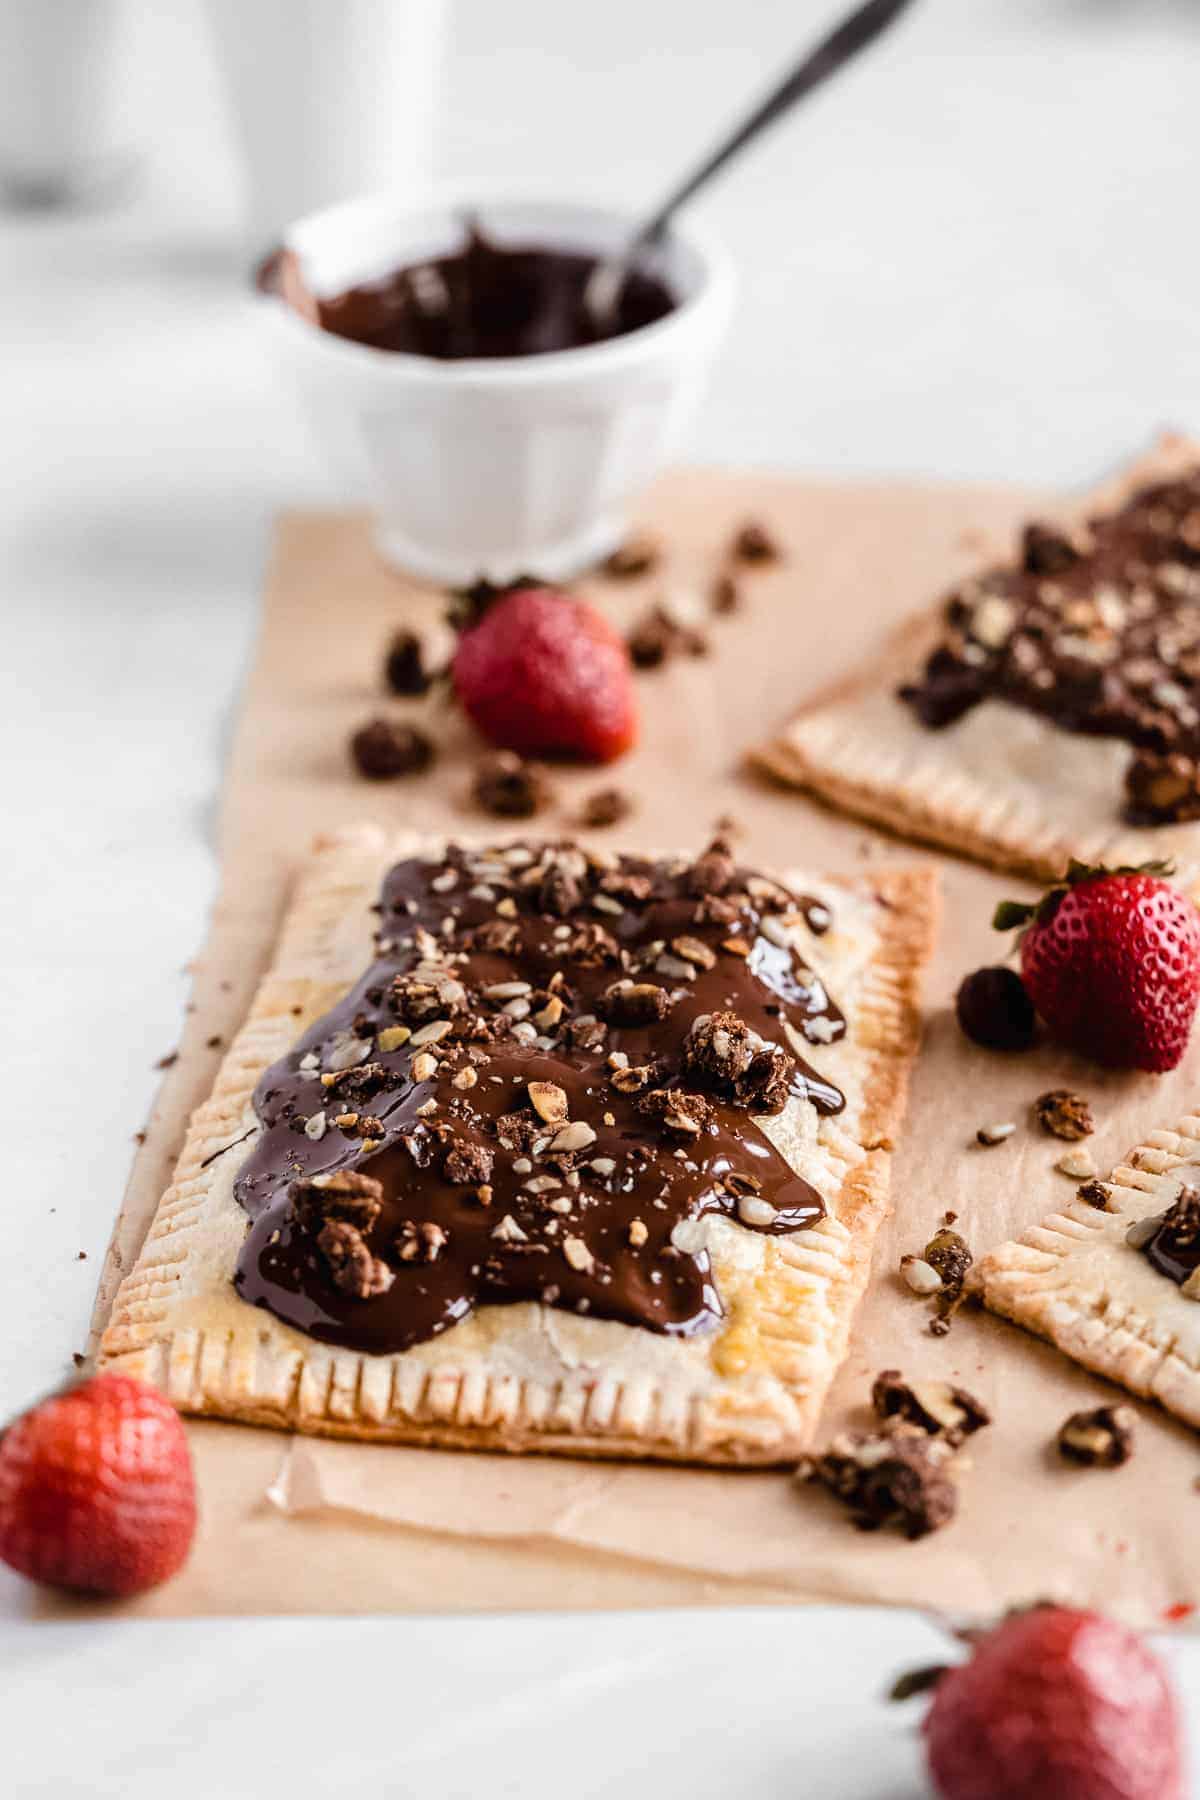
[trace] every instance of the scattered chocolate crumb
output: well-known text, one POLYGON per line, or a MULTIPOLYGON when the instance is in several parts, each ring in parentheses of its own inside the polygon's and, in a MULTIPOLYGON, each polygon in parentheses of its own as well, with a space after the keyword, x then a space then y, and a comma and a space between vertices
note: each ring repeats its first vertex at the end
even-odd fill
POLYGON ((625 980, 611 984, 601 996, 599 1009, 608 1022, 621 1026, 634 1026, 659 1022, 666 1018, 673 1004, 671 995, 662 985, 625 980))
POLYGON ((728 615, 739 610, 742 602, 742 593, 736 578, 727 571, 718 575, 713 584, 710 597, 712 611, 719 616, 728 615))
POLYGON ((389 1291, 395 1279, 393 1272, 379 1259, 373 1256, 359 1228, 341 1218, 330 1218, 321 1226, 316 1239, 318 1249, 325 1258, 333 1285, 354 1298, 367 1299, 389 1291))
POLYGON ((583 828, 594 829, 606 828, 624 820, 633 810, 633 803, 629 795, 619 788, 611 787, 595 791, 584 802, 580 817, 580 823, 583 828))
POLYGON ((1098 1210, 1105 1211, 1112 1211, 1110 1191, 1107 1186, 1099 1179, 1089 1179, 1077 1189, 1077 1198, 1098 1210))
POLYGON ((422 772, 429 767, 434 757, 434 746, 425 734, 413 727, 392 722, 380 717, 370 721, 353 734, 350 744, 351 757, 359 773, 368 779, 383 780, 422 772))
POLYGON ((949 1670, 950 1665, 939 1664, 922 1666, 901 1674, 892 1685, 886 1697, 889 1701, 899 1703, 928 1693, 934 1690, 949 1670))
POLYGON ((775 561, 781 558, 780 547, 762 522, 752 520, 744 522, 734 536, 731 546, 731 555, 736 562, 755 564, 775 561))
POLYGON ((1059 1452, 1067 1460, 1084 1466, 1101 1467, 1117 1467, 1128 1461, 1133 1454, 1135 1419, 1134 1410, 1126 1404, 1117 1403, 1071 1414, 1059 1429, 1056 1441, 1059 1452))
POLYGON ((945 1439, 897 1420, 875 1433, 842 1432, 834 1438, 825 1452, 803 1460, 796 1473, 799 1481, 817 1481, 845 1506, 858 1529, 874 1530, 893 1525, 914 1541, 948 1524, 957 1512, 958 1492, 950 1472, 955 1448, 945 1439))
POLYGON ((495 1154, 486 1146, 467 1141, 452 1145, 443 1163, 443 1174, 446 1181, 452 1184, 474 1186, 488 1181, 492 1173, 495 1154))
POLYGON ((72 1362, 77 1369, 82 1369, 86 1363, 86 1356, 82 1353, 72 1352, 72 1362))
POLYGON ((385 682, 390 691, 399 696, 418 696, 424 694, 431 685, 431 676, 425 671, 421 641, 413 631, 401 629, 395 633, 387 650, 384 667, 385 682))
POLYGON ((223 1043, 223 1037, 219 1034, 212 1034, 206 1041, 206 1048, 213 1050, 221 1047, 223 1043))
POLYGON ((84 1250, 80 1250, 77 1254, 76 1260, 82 1261, 84 1260, 88 1260, 87 1254, 84 1250))
POLYGON ((1081 551, 1061 530, 1032 521, 1025 527, 1022 542, 1022 564, 1026 572, 1048 576, 1062 574, 1080 559, 1081 551))
POLYGON ((144 1145, 147 1140, 147 1132, 144 1130, 139 1130, 133 1134, 133 1141, 139 1146, 144 1145))
POLYGON ((662 551, 659 541, 649 533, 639 532, 632 535, 609 555, 601 565, 601 572, 612 579, 621 580, 632 579, 652 572, 660 562, 662 551))
POLYGON ((881 1419, 898 1418, 932 1435, 939 1435, 955 1446, 991 1422, 991 1415, 981 1402, 964 1389, 942 1381, 908 1383, 897 1369, 880 1371, 873 1385, 871 1398, 874 1410, 881 1419))
POLYGON ((942 1279, 942 1287, 936 1298, 936 1313, 930 1324, 930 1332, 936 1336, 944 1336, 949 1330, 952 1319, 962 1302, 966 1276, 973 1263, 972 1253, 960 1234, 944 1226, 928 1241, 923 1254, 924 1260, 942 1279))
POLYGON ((536 813, 550 799, 550 790, 543 776, 534 767, 512 752, 501 751, 481 764, 475 776, 473 791, 476 801, 486 811, 499 817, 529 817, 536 813))
POLYGON ((630 657, 636 667, 646 669, 657 667, 676 654, 700 656, 708 653, 709 645, 703 633, 677 619, 665 606, 660 603, 650 607, 635 624, 627 640, 630 657))
POLYGON ((1135 824, 1154 824, 1189 821, 1200 818, 1200 764, 1194 756, 1178 751, 1161 752, 1142 749, 1132 758, 1126 770, 1127 818, 1135 824))
POLYGON ((382 1211, 383 1185, 376 1179, 353 1170, 344 1169, 331 1174, 305 1177, 293 1182, 289 1190, 292 1214, 300 1229, 316 1234, 326 1222, 335 1221, 351 1225, 361 1232, 370 1230, 382 1211))
POLYGON ((1044 1132, 1066 1141, 1077 1141, 1092 1133, 1096 1127, 1089 1103, 1085 1098, 1065 1089, 1057 1089, 1042 1093, 1034 1103, 1035 1115, 1044 1132))
POLYGON ((153 1066, 155 1070, 164 1071, 171 1068, 177 1062, 179 1054, 178 1050, 172 1050, 159 1059, 153 1066))
POLYGON ((1001 966, 980 968, 965 977, 958 990, 955 1003, 956 1016, 961 1030, 968 1039, 988 1049, 1017 1052, 1030 1048, 1036 1036, 1036 1013, 1019 975, 1014 970, 1001 966))
POLYGON ((395 1242, 396 1255, 403 1262, 422 1262, 427 1264, 435 1262, 449 1241, 449 1236, 443 1227, 432 1221, 414 1222, 405 1220, 395 1242))

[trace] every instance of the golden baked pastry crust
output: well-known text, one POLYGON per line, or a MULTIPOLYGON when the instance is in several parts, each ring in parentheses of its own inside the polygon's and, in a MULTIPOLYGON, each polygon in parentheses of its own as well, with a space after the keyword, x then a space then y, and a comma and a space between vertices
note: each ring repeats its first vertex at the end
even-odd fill
POLYGON ((1191 1425, 1200 1428, 1200 1306, 1124 1241, 1133 1222, 1163 1212, 1174 1201, 1185 1175, 1193 1186, 1200 1182, 1200 1115, 1188 1114, 1174 1128, 1152 1131, 1106 1181, 1112 1211, 1098 1210, 1077 1196, 1024 1233, 984 1256, 973 1273, 972 1284, 988 1307, 1047 1339, 1071 1358, 1141 1397, 1153 1399, 1191 1425))
POLYGON ((874 1236, 887 1213, 890 1148, 903 1114, 919 1028, 917 988, 936 928, 937 878, 925 868, 890 870, 849 882, 802 877, 803 887, 834 907, 834 928, 803 950, 848 1017, 846 1038, 806 1053, 848 1096, 844 1114, 826 1118, 801 1099, 760 1124, 782 1152, 825 1195, 830 1215, 803 1233, 771 1238, 712 1214, 703 1223, 727 1317, 714 1333, 682 1339, 528 1302, 483 1306, 439 1337, 394 1355, 369 1355, 320 1343, 238 1298, 230 1278, 248 1220, 233 1195, 233 1181, 257 1130, 250 1098, 259 1075, 344 993, 370 959, 371 904, 392 861, 440 846, 363 827, 322 842, 299 880, 271 968, 219 1072, 212 1096, 193 1116, 184 1148, 135 1266, 121 1284, 101 1345, 100 1362, 152 1380, 184 1411, 343 1437, 400 1443, 765 1465, 794 1459, 807 1442, 846 1346, 855 1307, 867 1282, 874 1236))

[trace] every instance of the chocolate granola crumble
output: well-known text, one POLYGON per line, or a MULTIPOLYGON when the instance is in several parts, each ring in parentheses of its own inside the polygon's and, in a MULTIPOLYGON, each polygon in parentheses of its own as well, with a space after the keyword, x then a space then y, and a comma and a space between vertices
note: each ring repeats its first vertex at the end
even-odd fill
POLYGON ((350 745, 351 756, 358 772, 369 779, 380 780, 424 772, 434 760, 434 746, 425 734, 416 728, 376 717, 352 734, 350 745))
POLYGON ((828 907, 743 868, 720 840, 693 861, 594 856, 572 844, 518 844, 400 862, 384 881, 376 960, 345 998, 259 1080, 254 1102, 262 1130, 237 1178, 236 1194, 252 1221, 234 1276, 241 1295, 321 1340, 379 1353, 401 1350, 450 1327, 480 1304, 533 1300, 678 1336, 711 1327, 723 1312, 695 1221, 713 1211, 770 1235, 801 1231, 824 1215, 824 1201, 775 1148, 757 1120, 801 1096, 825 1113, 840 1111, 844 1097, 797 1053, 796 1042, 830 1043, 845 1034, 844 1018, 790 939, 828 926, 828 907))
POLYGON ((1144 488, 1118 511, 1094 519, 1074 535, 1037 525, 1026 528, 1019 564, 994 568, 966 582, 945 602, 945 632, 918 679, 899 691, 928 729, 949 727, 986 698, 1031 709, 1066 731, 1124 739, 1134 749, 1126 775, 1125 818, 1141 826, 1200 817, 1200 477, 1200 466, 1180 477, 1144 488))

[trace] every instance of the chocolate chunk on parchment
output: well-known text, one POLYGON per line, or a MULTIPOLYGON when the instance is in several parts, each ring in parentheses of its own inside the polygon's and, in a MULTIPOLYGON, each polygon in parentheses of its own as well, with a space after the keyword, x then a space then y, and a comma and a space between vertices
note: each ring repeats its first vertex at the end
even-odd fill
POLYGON ((941 1436, 933 1436, 919 1427, 900 1422, 875 1433, 843 1432, 836 1436, 825 1451, 802 1461, 796 1473, 799 1480, 819 1483, 844 1505, 855 1525, 863 1531, 895 1527, 913 1541, 947 1525, 957 1512, 958 1490, 951 1472, 955 1448, 941 1436))
POLYGON ((427 769, 434 759, 434 746, 426 735, 414 727, 389 721, 380 717, 370 721, 353 734, 350 744, 351 757, 359 773, 368 779, 382 780, 420 773, 427 769))
POLYGON ((1056 1439, 1059 1452, 1067 1460, 1083 1466, 1102 1467, 1117 1467, 1128 1461, 1133 1454, 1135 1419, 1134 1409, 1122 1402, 1073 1413, 1061 1426, 1056 1439))
POLYGON ((529 817, 539 811, 550 799, 549 785, 537 769, 512 752, 502 751, 484 761, 477 771, 473 786, 474 798, 484 810, 498 817, 529 817))
POLYGON ((1037 1121, 1046 1133, 1067 1141, 1077 1141, 1091 1134, 1095 1128, 1095 1122, 1089 1103, 1085 1098, 1066 1089, 1056 1089, 1045 1092, 1036 1099, 1034 1109, 1037 1121))

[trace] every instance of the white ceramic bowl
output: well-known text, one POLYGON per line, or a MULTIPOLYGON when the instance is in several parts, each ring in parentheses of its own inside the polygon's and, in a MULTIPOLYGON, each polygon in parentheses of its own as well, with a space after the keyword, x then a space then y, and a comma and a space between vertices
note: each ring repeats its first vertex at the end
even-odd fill
MULTIPOLYGON (((446 361, 375 349, 324 332, 276 299, 264 297, 261 307, 277 351, 298 385, 321 441, 375 515, 378 547, 391 563, 437 581, 507 580, 524 571, 555 579, 571 575, 610 550, 621 538, 630 505, 663 464, 689 412, 730 309, 733 277, 724 256, 690 231, 672 234, 663 246, 662 272, 680 304, 656 324, 595 346, 523 357, 446 361)), ((462 241, 462 200, 417 209, 385 195, 352 201, 308 216, 285 235, 312 292, 327 297, 423 257, 445 253, 462 241)), ((592 207, 484 199, 469 206, 487 233, 500 243, 534 243, 605 253, 625 242, 632 222, 620 214, 592 207)))

